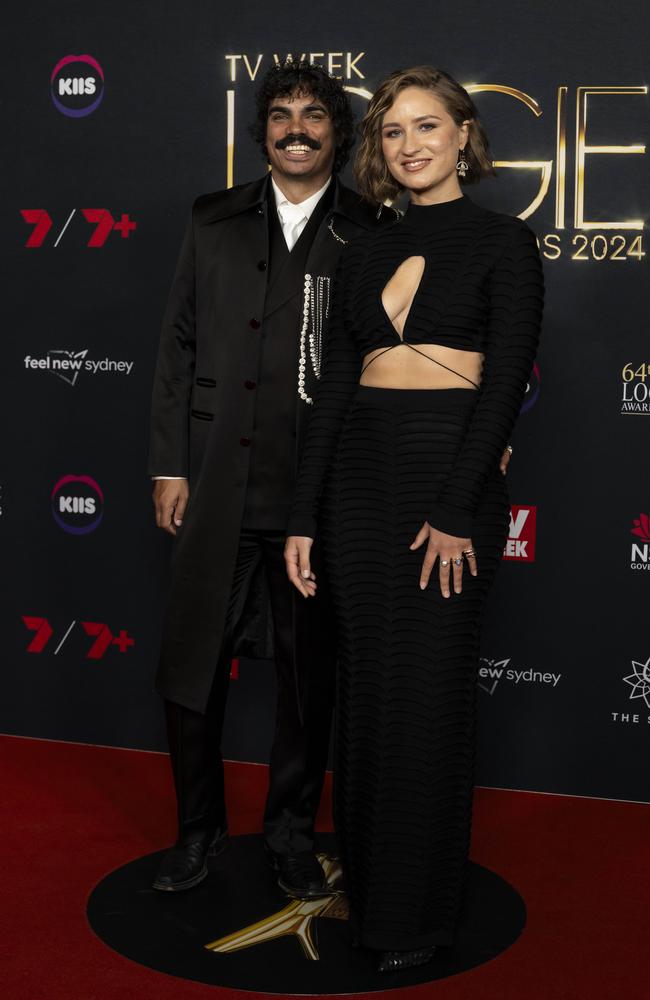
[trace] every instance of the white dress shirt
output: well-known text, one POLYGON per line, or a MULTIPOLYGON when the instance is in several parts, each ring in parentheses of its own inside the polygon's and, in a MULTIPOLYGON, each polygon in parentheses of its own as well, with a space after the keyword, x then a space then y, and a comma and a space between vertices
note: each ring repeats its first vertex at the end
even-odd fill
POLYGON ((295 204, 289 201, 282 192, 271 176, 271 182, 278 214, 287 246, 290 252, 306 226, 306 225, 317 204, 325 192, 330 183, 330 177, 323 187, 302 202, 295 204))
MULTIPOLYGON (((331 178, 328 179, 321 189, 302 202, 296 204, 289 202, 271 175, 271 181, 277 212, 288 248, 290 252, 300 236, 316 206, 330 184, 331 178)), ((154 476, 152 480, 172 480, 186 477, 170 476, 154 476)))

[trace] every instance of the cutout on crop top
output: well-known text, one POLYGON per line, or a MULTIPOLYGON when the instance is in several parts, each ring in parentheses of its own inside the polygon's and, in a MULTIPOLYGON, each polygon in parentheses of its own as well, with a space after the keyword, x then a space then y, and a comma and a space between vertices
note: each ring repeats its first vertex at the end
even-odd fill
POLYGON ((425 353, 406 341, 405 336, 406 327, 426 269, 426 259, 421 256, 411 256, 402 261, 383 289, 380 298, 381 310, 400 342, 381 350, 364 365, 360 373, 361 377, 369 366, 382 355, 402 346, 406 347, 430 361, 470 383, 476 390, 480 386, 462 373, 453 369, 425 353), (397 325, 401 320, 401 330, 397 325))

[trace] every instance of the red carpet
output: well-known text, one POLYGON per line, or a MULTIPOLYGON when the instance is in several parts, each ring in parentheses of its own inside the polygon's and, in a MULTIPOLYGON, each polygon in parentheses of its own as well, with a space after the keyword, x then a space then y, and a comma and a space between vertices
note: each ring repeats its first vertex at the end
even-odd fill
MULTIPOLYGON (((254 998, 254 994, 208 987, 166 976, 132 963, 107 949, 89 930, 84 912, 89 891, 107 872, 140 855, 159 849, 173 840, 173 800, 167 760, 164 755, 1 737, 2 787, 2 987, 7 1000, 214 1000, 254 998)), ((518 889, 528 906, 528 925, 519 941, 496 960, 465 974, 429 985, 385 994, 393 1000, 431 998, 443 1000, 645 1000, 650 994, 649 922, 650 904, 650 806, 496 790, 476 791, 473 859, 499 873, 518 889)), ((233 834, 259 830, 267 769, 256 765, 230 764, 228 771, 229 812, 233 834)), ((329 829, 327 801, 321 815, 321 829, 329 829)))

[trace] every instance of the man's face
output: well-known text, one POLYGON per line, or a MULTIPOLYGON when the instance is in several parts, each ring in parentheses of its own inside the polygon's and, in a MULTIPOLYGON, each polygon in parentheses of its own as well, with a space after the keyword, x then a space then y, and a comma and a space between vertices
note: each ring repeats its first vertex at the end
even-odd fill
POLYGON ((290 96, 273 99, 269 105, 267 120, 266 147, 273 172, 290 178, 312 180, 322 177, 324 182, 332 171, 336 146, 335 130, 329 113, 324 104, 309 94, 300 94, 294 91, 290 96))

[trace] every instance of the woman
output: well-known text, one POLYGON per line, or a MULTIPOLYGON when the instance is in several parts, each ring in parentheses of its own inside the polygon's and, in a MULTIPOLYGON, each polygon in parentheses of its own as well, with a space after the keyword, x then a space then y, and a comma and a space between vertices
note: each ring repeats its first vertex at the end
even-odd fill
POLYGON ((306 598, 317 592, 308 557, 318 517, 339 618, 340 644, 335 815, 350 902, 351 923, 357 943, 380 952, 380 970, 398 969, 429 961, 438 946, 451 945, 461 900, 470 833, 475 733, 475 699, 481 614, 507 538, 509 506, 499 462, 521 405, 537 348, 544 282, 535 237, 521 220, 480 208, 462 194, 461 185, 493 172, 485 136, 468 93, 447 74, 425 66, 390 75, 368 104, 356 166, 359 189, 366 198, 384 202, 407 190, 410 200, 405 216, 393 225, 367 234, 344 249, 333 295, 326 358, 302 463, 286 552, 288 575, 306 598))

